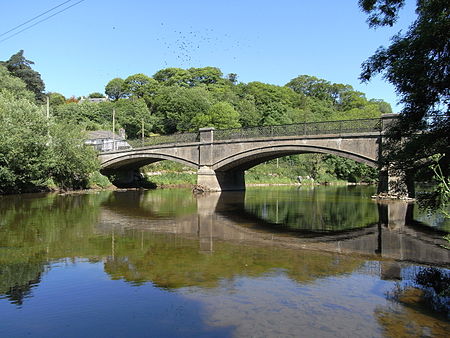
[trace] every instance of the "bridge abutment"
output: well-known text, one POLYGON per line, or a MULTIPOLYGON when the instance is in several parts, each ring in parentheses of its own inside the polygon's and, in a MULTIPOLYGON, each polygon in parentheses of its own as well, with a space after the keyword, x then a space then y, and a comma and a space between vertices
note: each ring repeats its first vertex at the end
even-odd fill
POLYGON ((155 188, 155 185, 145 180, 139 169, 115 169, 113 170, 102 170, 102 174, 108 177, 111 182, 114 185, 119 188, 155 188))

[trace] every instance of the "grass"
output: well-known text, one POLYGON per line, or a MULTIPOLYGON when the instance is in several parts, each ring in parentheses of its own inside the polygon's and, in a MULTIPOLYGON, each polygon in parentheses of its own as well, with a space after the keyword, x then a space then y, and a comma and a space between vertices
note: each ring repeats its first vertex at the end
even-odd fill
MULTIPOLYGON (((188 185, 194 185, 197 181, 196 170, 171 161, 163 161, 145 166, 141 169, 147 180, 159 186, 188 185)), ((305 173, 284 163, 280 166, 275 163, 264 163, 246 171, 245 179, 247 184, 295 184, 299 183, 297 176, 307 177, 305 173)), ((328 183, 339 184, 345 184, 346 182, 339 180, 327 173, 323 173, 318 176, 316 180, 310 179, 303 179, 302 184, 328 183)))

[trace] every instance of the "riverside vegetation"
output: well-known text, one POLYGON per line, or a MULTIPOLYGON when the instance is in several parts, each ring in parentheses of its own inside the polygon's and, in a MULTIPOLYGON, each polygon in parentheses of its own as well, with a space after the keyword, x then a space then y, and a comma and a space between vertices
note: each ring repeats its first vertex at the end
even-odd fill
MULTIPOLYGON (((156 72, 152 77, 142 74, 131 75, 125 79, 115 78, 105 85, 105 89, 108 99, 102 93, 91 93, 88 98, 106 98, 101 102, 94 102, 81 98, 67 98, 58 93, 44 93, 45 86, 38 72, 32 69, 33 62, 24 58, 23 51, 19 51, 8 60, 0 63, 0 193, 10 193, 56 189, 78 189, 93 186, 105 186, 109 182, 97 172, 99 168, 93 150, 83 145, 84 132, 92 130, 111 129, 112 111, 116 111, 116 129, 123 128, 129 139, 138 139, 143 133, 146 138, 156 134, 182 133, 209 126, 219 129, 360 118, 374 118, 391 111, 390 105, 382 100, 368 100, 363 93, 356 91, 349 85, 335 84, 312 76, 302 75, 291 80, 284 87, 258 82, 238 83, 236 74, 223 75, 219 68, 211 67, 183 69, 167 68, 156 72), (45 96, 49 98, 49 118, 46 118, 45 96)), ((249 170, 247 182, 291 183, 296 181, 296 176, 310 176, 317 182, 343 181, 358 182, 373 182, 377 172, 361 164, 331 155, 310 154, 283 158, 249 170)), ((159 164, 164 168, 170 167, 163 175, 153 176, 157 184, 195 183, 193 173, 185 173, 175 164, 159 164)))
MULTIPOLYGON (((306 75, 297 76, 283 87, 259 82, 238 83, 235 72, 224 76, 219 68, 211 67, 182 69, 170 68, 159 70, 151 77, 141 73, 131 75, 124 79, 114 78, 105 85, 105 94, 110 98, 104 102, 95 103, 73 97, 69 99, 58 93, 45 93, 45 85, 38 72, 32 69, 33 62, 25 58, 22 50, 0 63, 0 193, 31 191, 59 187, 67 189, 85 187, 93 177, 100 178, 100 185, 107 181, 99 175, 91 175, 98 168, 94 154, 82 146, 82 130, 110 129, 112 109, 116 110, 118 127, 123 127, 131 139, 146 135, 177 133, 196 130, 200 127, 211 126, 219 129, 316 121, 379 117, 383 113, 391 113, 390 105, 380 100, 367 100, 364 94, 355 90, 349 85, 331 83, 325 80, 306 75), (43 119, 42 108, 45 96, 49 97, 51 118, 47 120, 43 119)), ((439 161, 444 177, 448 178, 449 148, 448 138, 450 127, 448 110, 449 94, 448 88, 449 30, 448 1, 441 0, 417 1, 416 17, 406 32, 397 34, 387 48, 382 46, 362 65, 361 81, 369 81, 379 73, 394 86, 404 107, 399 115, 400 122, 390 130, 387 161, 419 180, 432 178, 433 154, 443 154, 439 161)), ((394 26, 406 1, 358 0, 360 9, 367 14, 369 27, 394 26)), ((316 169, 310 175, 316 179, 330 175, 336 179, 350 180, 334 173, 340 168, 356 167, 360 173, 368 171, 344 159, 320 155, 311 155, 298 158, 303 166, 316 169)), ((89 98, 105 97, 100 93, 90 93, 89 98)), ((289 163, 293 158, 287 158, 280 161, 289 163)), ((359 174, 351 180, 358 180, 359 174)))

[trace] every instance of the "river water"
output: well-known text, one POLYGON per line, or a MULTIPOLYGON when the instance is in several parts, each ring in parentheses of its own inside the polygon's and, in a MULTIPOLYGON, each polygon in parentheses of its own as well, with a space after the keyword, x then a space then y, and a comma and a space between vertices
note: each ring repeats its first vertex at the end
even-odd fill
MULTIPOLYGON (((424 301, 427 289, 417 287, 416 276, 430 267, 444 275, 449 273, 450 253, 442 236, 450 230, 450 223, 441 216, 430 216, 403 202, 378 204, 369 198, 374 192, 374 187, 251 187, 245 192, 216 193, 194 196, 189 190, 177 189, 146 191, 117 191, 64 195, 28 195, 0 197, 0 337, 294 337, 448 337, 450 327, 448 316, 435 310, 440 306, 424 301)), ((441 310, 449 297, 441 299, 441 310)))

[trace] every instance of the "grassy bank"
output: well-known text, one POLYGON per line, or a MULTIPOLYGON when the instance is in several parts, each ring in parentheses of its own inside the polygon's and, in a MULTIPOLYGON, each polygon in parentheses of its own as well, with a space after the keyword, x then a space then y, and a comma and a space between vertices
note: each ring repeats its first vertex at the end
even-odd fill
MULTIPOLYGON (((325 171, 318 171, 312 178, 304 168, 293 165, 286 161, 278 161, 274 160, 259 165, 246 171, 245 178, 247 184, 298 184, 300 175, 302 184, 347 184, 349 181, 340 179, 332 175, 325 171)), ((197 178, 195 170, 177 163, 166 161, 162 161, 143 167, 142 171, 148 181, 154 183, 158 186, 168 186, 191 185, 196 184, 197 178)), ((356 184, 361 182, 352 182, 356 184)))

